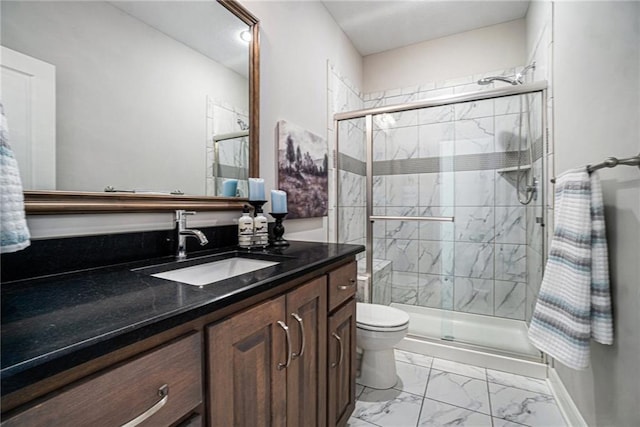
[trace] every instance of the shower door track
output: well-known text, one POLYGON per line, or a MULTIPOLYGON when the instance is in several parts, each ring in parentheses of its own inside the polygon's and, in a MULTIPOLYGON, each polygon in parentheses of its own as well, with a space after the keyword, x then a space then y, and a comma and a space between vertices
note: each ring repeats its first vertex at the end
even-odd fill
POLYGON ((464 102, 475 101, 505 97, 509 96, 543 91, 547 89, 548 85, 546 81, 537 82, 488 90, 484 90, 479 92, 470 92, 453 95, 448 95, 407 103, 352 111, 348 112, 338 113, 334 114, 334 121, 339 121, 366 117, 379 114, 392 113, 424 108, 450 105, 464 102))

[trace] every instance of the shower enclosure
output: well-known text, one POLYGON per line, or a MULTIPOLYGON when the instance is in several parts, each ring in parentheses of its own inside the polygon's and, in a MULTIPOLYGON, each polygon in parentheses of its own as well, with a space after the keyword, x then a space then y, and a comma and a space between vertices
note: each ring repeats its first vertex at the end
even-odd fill
POLYGON ((541 281, 543 264, 544 147, 546 123, 546 82, 540 82, 423 100, 411 103, 336 114, 335 123, 337 138, 337 238, 339 242, 365 244, 367 253, 359 260, 359 278, 365 286, 360 291, 362 300, 399 307, 410 315, 409 336, 536 361, 541 361, 541 353, 529 344, 526 331, 541 281))

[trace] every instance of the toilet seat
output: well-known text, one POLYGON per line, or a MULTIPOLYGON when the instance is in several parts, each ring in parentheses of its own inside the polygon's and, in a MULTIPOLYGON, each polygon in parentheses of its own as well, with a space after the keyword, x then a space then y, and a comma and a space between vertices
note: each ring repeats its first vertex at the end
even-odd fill
POLYGON ((409 319, 409 315, 405 312, 396 308, 378 304, 357 303, 356 314, 356 318, 357 328, 370 331, 390 332, 403 330, 408 328, 409 319))

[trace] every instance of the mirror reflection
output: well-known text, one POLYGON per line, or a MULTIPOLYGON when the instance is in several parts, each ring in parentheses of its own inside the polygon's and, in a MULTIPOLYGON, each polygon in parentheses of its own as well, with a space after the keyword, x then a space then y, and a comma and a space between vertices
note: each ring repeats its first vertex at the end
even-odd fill
POLYGON ((3 1, 1 7, 2 73, 2 98, 10 130, 11 142, 19 162, 25 190, 114 191, 220 196, 224 179, 238 179, 237 195, 245 196, 249 161, 249 44, 246 38, 249 27, 216 1, 185 1, 177 2, 147 1, 113 2, 3 1))

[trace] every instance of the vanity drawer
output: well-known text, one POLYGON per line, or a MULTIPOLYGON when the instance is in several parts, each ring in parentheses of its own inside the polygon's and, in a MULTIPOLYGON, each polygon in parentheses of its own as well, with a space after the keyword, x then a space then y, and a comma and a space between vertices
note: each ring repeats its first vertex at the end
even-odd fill
POLYGON ((332 311, 345 301, 355 295, 357 286, 357 269, 356 262, 351 262, 329 273, 329 289, 328 293, 329 301, 329 311, 332 311))
POLYGON ((145 426, 169 426, 190 412, 202 402, 202 364, 201 333, 194 333, 143 355, 88 380, 80 381, 52 397, 4 421, 1 426, 89 426, 93 427, 106 426, 121 426, 145 414, 150 416, 136 425, 145 426))

